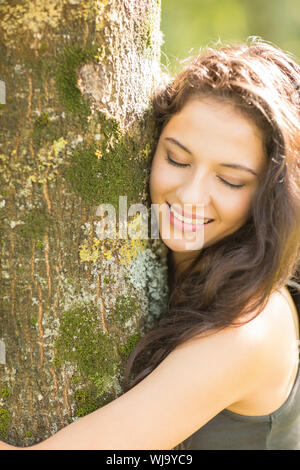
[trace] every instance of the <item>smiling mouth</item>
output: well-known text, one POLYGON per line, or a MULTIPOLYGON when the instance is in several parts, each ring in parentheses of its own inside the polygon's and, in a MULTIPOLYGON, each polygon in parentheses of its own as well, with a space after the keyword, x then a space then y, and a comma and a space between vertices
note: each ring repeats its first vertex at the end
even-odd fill
POLYGON ((180 222, 185 225, 189 225, 195 227, 209 224, 209 223, 213 222, 214 219, 206 218, 202 218, 202 219, 198 217, 192 218, 185 217, 181 215, 172 208, 169 203, 167 203, 169 207, 170 212, 176 220, 180 222))

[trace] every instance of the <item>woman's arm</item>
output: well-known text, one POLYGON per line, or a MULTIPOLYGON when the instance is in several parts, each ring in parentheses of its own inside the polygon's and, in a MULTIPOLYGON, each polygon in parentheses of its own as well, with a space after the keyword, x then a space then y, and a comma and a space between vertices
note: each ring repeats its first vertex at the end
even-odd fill
POLYGON ((0 450, 23 450, 20 448, 12 446, 0 441, 0 450))
POLYGON ((248 392, 258 372, 257 367, 260 352, 255 343, 255 336, 247 333, 247 327, 229 328, 207 337, 194 339, 175 349, 151 374, 129 391, 100 409, 72 423, 44 441, 27 449, 33 450, 56 449, 78 450, 83 449, 148 449, 171 449, 197 430, 223 409, 237 401, 248 392))

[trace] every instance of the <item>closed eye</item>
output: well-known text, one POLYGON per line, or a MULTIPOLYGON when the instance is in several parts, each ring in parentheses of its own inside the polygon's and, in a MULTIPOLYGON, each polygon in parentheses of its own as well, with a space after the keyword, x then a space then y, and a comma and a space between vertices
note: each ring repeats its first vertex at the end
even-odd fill
POLYGON ((224 184, 234 189, 238 189, 243 187, 246 185, 242 184, 237 185, 230 183, 219 176, 217 176, 220 181, 224 184))
MULTIPOLYGON (((234 189, 239 189, 245 186, 244 184, 235 185, 235 184, 230 183, 226 180, 219 176, 217 176, 218 178, 223 184, 228 186, 234 189)), ((170 158, 169 154, 167 154, 166 159, 168 162, 174 166, 183 168, 189 166, 189 164, 187 164, 179 163, 170 158)))
POLYGON ((169 154, 167 154, 166 159, 168 162, 169 163, 175 166, 180 167, 185 167, 189 166, 189 164, 185 164, 179 163, 175 161, 170 158, 169 154))

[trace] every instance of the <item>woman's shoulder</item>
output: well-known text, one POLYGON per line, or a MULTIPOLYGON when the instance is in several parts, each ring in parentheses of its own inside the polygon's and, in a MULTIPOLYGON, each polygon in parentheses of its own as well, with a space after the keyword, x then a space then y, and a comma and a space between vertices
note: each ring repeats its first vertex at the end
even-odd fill
MULTIPOLYGON (((297 311, 293 300, 285 286, 281 288, 273 291, 261 312, 245 326, 246 330, 259 339, 261 358, 262 363, 264 361, 271 375, 276 375, 280 377, 280 371, 285 375, 290 366, 291 362, 294 362, 297 352, 297 348, 299 337, 299 325, 297 311)), ((269 376, 266 372, 265 377, 269 376)))
MULTIPOLYGON (((240 414, 249 415, 264 415, 273 412, 285 401, 294 383, 298 368, 298 330, 297 313, 293 301, 285 287, 272 293, 263 309, 257 314, 253 312, 247 317, 241 318, 240 326, 230 326, 203 337, 195 338, 196 343, 192 350, 195 355, 199 348, 199 356, 204 355, 211 358, 209 362, 215 363, 219 362, 223 366, 233 363, 236 376, 237 399, 228 404, 227 409, 240 414)), ((186 343, 181 347, 187 347, 186 343)))
MULTIPOLYGON (((284 349, 277 356, 281 356, 285 349, 290 350, 289 346, 293 343, 294 345, 299 339, 299 323, 297 310, 294 302, 287 288, 286 287, 282 287, 273 291, 266 305, 257 318, 260 328, 263 328, 264 341, 271 351, 272 363, 276 357, 276 352, 280 347, 284 349)), ((253 327, 256 327, 255 322, 253 327)))
POLYGON ((292 299, 287 289, 284 287, 273 292, 263 310, 252 320, 242 326, 246 340, 251 344, 253 338, 257 338, 255 342, 256 347, 259 352, 259 358, 254 359, 257 366, 253 383, 253 387, 241 400, 229 407, 232 412, 248 415, 263 415, 271 413, 284 403, 292 388, 298 371, 298 357, 299 327, 297 311, 292 299))
POLYGON ((282 291, 274 291, 260 313, 252 312, 252 316, 238 326, 231 325, 225 328, 196 336, 177 347, 170 355, 174 360, 174 371, 178 378, 176 362, 177 353, 182 358, 186 373, 192 377, 196 377, 200 384, 194 388, 202 393, 211 393, 213 403, 207 403, 208 408, 217 410, 223 402, 225 408, 240 414, 251 415, 263 415, 274 411, 285 401, 293 385, 297 371, 297 336, 291 306, 282 291), (216 405, 216 390, 222 390, 222 400, 216 405))
POLYGON ((253 358, 255 358, 255 351, 259 350, 260 358, 263 351, 267 354, 271 352, 273 358, 273 347, 276 343, 277 348, 282 342, 282 340, 294 338, 299 336, 299 325, 296 307, 290 294, 286 287, 284 287, 278 290, 274 290, 263 308, 251 311, 246 315, 242 315, 238 317, 235 323, 219 330, 217 329, 213 330, 206 335, 201 334, 193 338, 201 342, 206 341, 217 344, 222 342, 231 344, 233 349, 237 350, 250 349, 253 353, 253 358))
POLYGON ((299 339, 299 321, 296 307, 292 297, 287 288, 285 286, 273 291, 263 308, 259 311, 254 311, 243 317, 240 317, 241 325, 240 327, 243 332, 244 337, 251 341, 255 338, 260 341, 262 346, 268 348, 276 343, 277 348, 283 340, 287 341, 292 338, 299 339))

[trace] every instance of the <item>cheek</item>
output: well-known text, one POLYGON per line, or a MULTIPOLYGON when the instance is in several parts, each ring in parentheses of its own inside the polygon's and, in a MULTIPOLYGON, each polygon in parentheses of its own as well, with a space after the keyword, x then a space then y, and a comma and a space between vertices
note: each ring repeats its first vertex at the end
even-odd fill
POLYGON ((224 222, 226 221, 229 223, 242 223, 248 218, 250 214, 251 204, 251 194, 248 192, 244 192, 244 194, 238 194, 239 192, 238 190, 232 190, 233 192, 236 191, 237 194, 229 194, 228 193, 227 197, 223 196, 218 198, 218 211, 221 218, 224 222))
POLYGON ((159 164, 154 161, 151 169, 150 180, 150 194, 157 195, 162 194, 168 191, 171 187, 172 179, 168 170, 165 165, 159 164))

